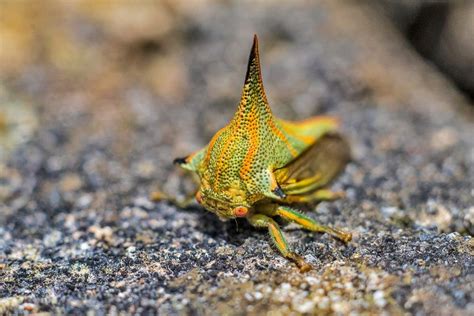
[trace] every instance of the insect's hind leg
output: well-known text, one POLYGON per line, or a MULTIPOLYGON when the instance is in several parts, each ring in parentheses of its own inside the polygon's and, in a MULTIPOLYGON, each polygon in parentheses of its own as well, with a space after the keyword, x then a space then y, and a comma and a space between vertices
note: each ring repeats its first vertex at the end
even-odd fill
POLYGON ((302 257, 291 251, 285 238, 280 228, 276 222, 268 216, 261 214, 255 214, 248 218, 249 223, 253 226, 257 228, 267 228, 274 244, 282 255, 288 259, 294 262, 299 268, 301 272, 310 271, 311 267, 302 257))
POLYGON ((322 225, 318 223, 313 219, 290 208, 285 206, 279 206, 275 211, 275 215, 278 215, 285 219, 289 220, 296 223, 300 225, 304 228, 311 231, 318 232, 327 233, 339 239, 344 242, 349 242, 352 238, 352 234, 341 230, 336 228, 331 227, 322 225))
POLYGON ((309 194, 299 195, 289 195, 285 198, 285 202, 292 203, 305 203, 325 201, 333 201, 345 197, 345 193, 341 191, 334 192, 328 189, 319 189, 309 194))

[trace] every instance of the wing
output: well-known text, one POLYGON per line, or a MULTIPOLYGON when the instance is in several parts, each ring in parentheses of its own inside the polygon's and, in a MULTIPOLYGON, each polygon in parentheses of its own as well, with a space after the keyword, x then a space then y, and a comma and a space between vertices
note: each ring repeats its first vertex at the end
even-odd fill
POLYGON ((337 118, 330 116, 317 116, 301 121, 290 121, 279 119, 277 121, 283 132, 295 149, 299 152, 298 156, 301 154, 314 144, 319 139, 324 135, 331 132, 336 132, 339 127, 339 121, 337 118))
POLYGON ((285 194, 289 195, 300 194, 305 194, 327 185, 342 171, 350 159, 350 149, 346 140, 338 134, 334 133, 328 133, 319 138, 314 144, 310 146, 300 155, 285 166, 274 171, 275 178, 278 183, 285 194))

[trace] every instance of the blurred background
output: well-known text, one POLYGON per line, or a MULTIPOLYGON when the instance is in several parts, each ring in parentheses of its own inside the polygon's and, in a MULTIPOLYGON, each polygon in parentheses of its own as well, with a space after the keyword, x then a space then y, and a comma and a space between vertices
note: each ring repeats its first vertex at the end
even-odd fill
POLYGON ((299 314, 357 314, 472 315, 472 236, 474 232, 474 106, 474 1, 369 0, 360 1, 88 0, 0 0, 0 314, 42 312, 57 314, 116 314, 119 310, 134 314, 227 314, 231 311, 259 315, 270 310, 276 315, 299 314), (303 276, 271 247, 264 232, 253 229, 243 221, 220 223, 216 217, 196 206, 184 211, 164 202, 154 203, 148 197, 156 188, 180 197, 194 190, 171 161, 203 147, 219 128, 228 123, 238 104, 254 33, 258 34, 264 81, 271 109, 284 119, 302 119, 322 113, 340 117, 342 131, 351 145, 353 160, 331 188, 346 192, 347 197, 333 203, 320 203, 310 217, 353 232, 353 241, 347 246, 327 236, 284 227, 292 247, 314 266, 314 270, 303 276))
MULTIPOLYGON (((299 102, 299 109, 312 102, 325 103, 319 91, 295 97, 299 92, 323 88, 306 83, 310 78, 297 74, 309 64, 312 73, 327 72, 326 76, 336 77, 341 72, 357 70, 357 82, 351 84, 356 89, 369 89, 387 97, 401 93, 384 76, 406 76, 400 68, 409 68, 410 60, 400 60, 410 55, 421 56, 426 64, 468 98, 474 95, 473 61, 474 57, 474 2, 468 1, 317 1, 313 4, 305 1, 283 2, 276 6, 269 1, 260 1, 253 5, 249 2, 219 1, 142 1, 138 3, 124 0, 78 1, 41 1, 1 0, 0 5, 0 121, 1 157, 5 157, 7 150, 32 133, 41 114, 47 112, 48 116, 65 112, 88 113, 87 124, 105 132, 114 133, 121 121, 134 120, 126 113, 133 111, 145 117, 147 105, 156 115, 156 108, 175 106, 194 111, 203 110, 197 103, 219 104, 236 102, 244 72, 245 60, 253 32, 260 35, 263 49, 264 72, 273 102, 299 102), (389 61, 383 55, 396 54, 395 49, 403 53, 389 61), (352 42, 345 40, 350 31, 356 34, 352 42), (315 64, 318 57, 327 59, 323 66, 315 64), (395 63, 383 64, 384 60, 395 63)), ((203 114, 209 124, 208 133, 217 128, 209 117, 203 114)), ((179 116, 172 116, 172 121, 179 121, 179 116)))

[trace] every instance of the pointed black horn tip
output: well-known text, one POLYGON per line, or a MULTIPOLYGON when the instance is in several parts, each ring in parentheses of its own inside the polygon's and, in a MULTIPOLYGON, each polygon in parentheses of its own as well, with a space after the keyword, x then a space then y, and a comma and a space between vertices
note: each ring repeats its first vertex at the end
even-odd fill
POLYGON ((188 157, 183 157, 181 158, 177 158, 173 160, 173 164, 176 164, 181 165, 187 163, 186 158, 188 157))
POLYGON ((257 57, 257 59, 259 54, 258 45, 258 38, 257 34, 254 34, 253 43, 251 50, 250 56, 250 60, 249 61, 257 57))
POLYGON ((254 34, 253 44, 250 53, 247 68, 247 72, 245 78, 245 82, 247 82, 249 78, 250 74, 250 68, 252 64, 256 59, 257 61, 257 65, 259 62, 259 58, 258 39, 257 34, 254 34))

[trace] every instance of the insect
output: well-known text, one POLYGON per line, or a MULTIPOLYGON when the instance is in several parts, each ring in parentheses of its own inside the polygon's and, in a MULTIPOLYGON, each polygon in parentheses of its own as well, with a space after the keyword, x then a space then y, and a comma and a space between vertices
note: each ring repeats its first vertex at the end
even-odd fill
POLYGON ((195 196, 198 203, 224 220, 236 218, 246 218, 251 225, 257 228, 267 229, 275 246, 283 256, 296 263, 302 272, 308 271, 311 267, 303 258, 291 250, 278 224, 274 218, 279 217, 297 224, 310 231, 327 233, 345 242, 351 241, 351 234, 338 229, 322 225, 295 209, 293 205, 337 199, 342 196, 342 192, 333 192, 326 187, 344 168, 350 158, 350 150, 347 142, 337 131, 339 123, 336 118, 328 116, 318 116, 298 122, 287 121, 275 117, 270 109, 263 85, 257 36, 255 35, 251 50, 241 99, 234 117, 229 124, 217 132, 208 145, 187 157, 174 159, 174 163, 197 174, 200 181, 200 186, 195 196))

